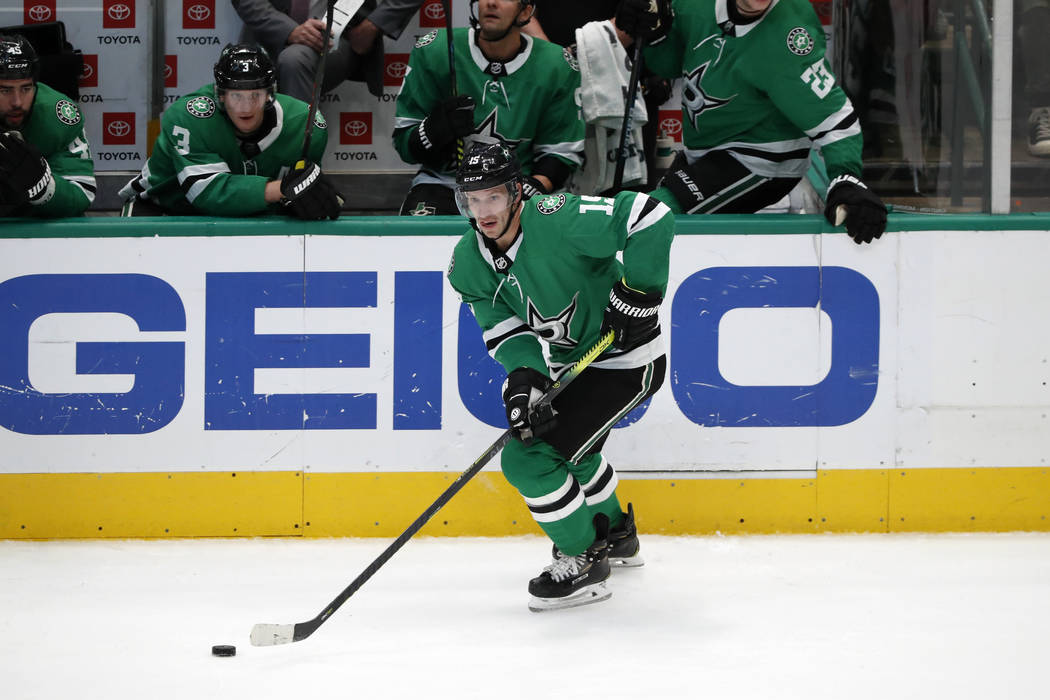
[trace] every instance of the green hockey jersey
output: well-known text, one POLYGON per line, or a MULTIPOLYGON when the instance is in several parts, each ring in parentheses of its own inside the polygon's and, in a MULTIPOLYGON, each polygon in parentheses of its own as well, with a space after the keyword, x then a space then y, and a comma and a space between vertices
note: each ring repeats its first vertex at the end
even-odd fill
MULTIPOLYGON (((456 28, 453 32, 457 86, 459 94, 472 96, 476 100, 474 133, 464 139, 464 153, 473 142, 492 143, 502 139, 514 152, 525 174, 532 174, 532 164, 541 157, 554 156, 574 170, 581 165, 584 145, 584 126, 579 113, 580 72, 574 54, 560 46, 524 35, 525 49, 507 64, 495 63, 499 70, 494 71, 476 43, 473 28, 456 28)), ((410 55, 408 69, 397 100, 393 139, 396 150, 406 163, 416 162, 409 150, 410 132, 430 115, 438 103, 452 95, 449 71, 449 59, 445 30, 436 30, 420 37, 410 55)), ((430 182, 454 187, 455 161, 452 156, 439 172, 424 165, 412 185, 430 182)))
POLYGON ((683 142, 691 161, 713 150, 726 150, 756 174, 768 177, 799 177, 807 171, 809 151, 814 144, 822 151, 830 179, 842 174, 861 175, 862 137, 858 120, 851 103, 829 69, 822 28, 809 0, 773 0, 767 12, 756 22, 736 26, 730 19, 726 0, 672 0, 676 17, 666 40, 643 50, 647 67, 666 78, 682 78, 683 142))
MULTIPOLYGON (((611 287, 621 277, 633 289, 664 294, 668 279, 669 251, 674 231, 674 218, 667 206, 642 193, 622 192, 614 198, 557 194, 535 197, 524 202, 519 236, 504 255, 494 255, 479 232, 468 231, 456 245, 447 278, 464 303, 469 304, 480 327, 489 353, 509 371, 519 367, 531 367, 546 374, 555 374, 581 357, 598 339, 611 287), (550 353, 550 369, 544 358, 544 345, 550 353), (622 264, 616 256, 622 250, 622 264)), ((660 336, 649 343, 627 352, 607 351, 593 366, 620 369, 644 366, 664 353, 660 336)))
MULTIPOLYGON (((266 203, 264 193, 267 182, 281 177, 300 159, 309 107, 305 102, 278 93, 273 105, 274 119, 268 132, 257 143, 257 152, 250 156, 243 151, 236 131, 216 100, 213 86, 209 84, 173 103, 162 115, 160 130, 151 155, 138 175, 120 191, 121 199, 128 200, 137 197, 151 201, 172 214, 205 214, 219 216, 244 216, 277 210, 277 206, 266 203)), ((315 114, 309 159, 320 164, 328 139, 327 124, 318 110, 315 114)))
POLYGON ((76 104, 64 95, 39 81, 31 113, 21 129, 24 140, 38 149, 49 164, 55 184, 55 193, 49 201, 37 206, 26 204, 13 208, 3 207, 5 215, 50 218, 82 215, 94 200, 96 185, 93 163, 81 113, 76 104))

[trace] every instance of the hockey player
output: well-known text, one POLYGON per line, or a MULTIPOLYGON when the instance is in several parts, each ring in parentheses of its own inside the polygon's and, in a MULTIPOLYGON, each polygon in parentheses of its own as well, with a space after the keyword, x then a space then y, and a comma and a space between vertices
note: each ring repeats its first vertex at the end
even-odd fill
POLYGON ((647 67, 667 78, 682 77, 683 140, 685 147, 652 194, 678 213, 751 213, 783 198, 807 171, 811 146, 820 148, 831 180, 827 191, 825 215, 834 225, 838 206, 845 206, 847 232, 858 243, 868 243, 882 235, 886 221, 886 206, 860 181, 862 138, 857 115, 827 64, 823 31, 808 0, 623 0, 615 18, 618 28, 647 44, 643 52, 647 67))
POLYGON ((523 34, 520 28, 529 22, 534 9, 532 0, 471 0, 471 27, 453 30, 456 81, 459 94, 453 95, 446 32, 433 31, 418 40, 410 56, 409 65, 397 103, 393 138, 396 149, 404 161, 421 165, 401 209, 402 214, 457 214, 454 193, 456 168, 461 155, 457 143, 467 150, 473 142, 508 144, 516 155, 524 172, 527 195, 558 190, 582 161, 584 125, 579 117, 578 96, 581 76, 574 56, 569 50, 523 34))
POLYGON ((616 492, 617 474, 600 452, 610 429, 629 411, 660 389, 666 365, 657 313, 666 288, 674 218, 668 207, 642 193, 624 192, 614 198, 553 194, 524 199, 524 179, 515 156, 501 144, 474 144, 457 175, 456 201, 473 226, 456 245, 447 278, 475 315, 490 354, 508 370, 502 393, 508 422, 516 437, 502 451, 502 469, 509 482, 521 493, 534 518, 554 543, 554 561, 529 583, 532 610, 558 609, 603 600, 611 595, 605 585, 611 564, 640 566, 639 544, 631 506, 623 513, 616 492), (616 331, 614 345, 553 400, 553 411, 532 411, 559 373, 572 365, 609 329, 616 331))
POLYGON ((265 53, 251 44, 226 45, 214 67, 214 82, 176 101, 162 115, 160 130, 152 154, 139 174, 120 191, 126 216, 145 216, 167 214, 203 214, 217 216, 242 216, 283 211, 302 219, 338 218, 343 200, 324 177, 319 166, 327 141, 327 126, 319 110, 315 115, 308 162, 300 169, 295 168, 300 156, 310 107, 300 100, 276 93, 273 65, 265 53))
POLYGON ((39 73, 39 59, 32 45, 21 35, 0 35, 0 216, 61 217, 82 215, 94 199, 96 188, 93 166, 81 114, 76 104, 62 94, 37 80, 39 73))

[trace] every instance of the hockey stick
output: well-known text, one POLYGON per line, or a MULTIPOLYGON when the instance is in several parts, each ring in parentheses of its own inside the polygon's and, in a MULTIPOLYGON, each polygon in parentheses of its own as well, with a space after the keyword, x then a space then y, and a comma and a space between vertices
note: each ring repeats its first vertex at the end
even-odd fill
POLYGON ((845 221, 847 214, 847 209, 845 205, 837 205, 835 212, 835 219, 834 226, 841 226, 845 221))
MULTIPOLYGON (((417 519, 315 617, 305 622, 290 624, 278 624, 260 623, 254 625, 250 634, 250 641, 253 646, 272 646, 301 641, 310 636, 362 586, 457 493, 496 455, 509 443, 513 436, 513 431, 508 429, 421 514, 417 519)), ((612 344, 615 331, 609 331, 556 381, 544 396, 539 400, 538 405, 547 405, 612 344)))
POLYGON ((325 66, 334 18, 334 6, 337 0, 327 0, 326 21, 323 44, 315 74, 311 101, 309 107, 300 161, 296 163, 295 170, 303 169, 309 157, 309 149, 311 144, 314 121, 318 107, 323 81, 325 66))
MULTIPOLYGON (((451 8, 451 0, 442 0, 442 6, 445 17, 445 21, 451 92, 452 97, 458 95, 458 90, 455 69, 455 56, 453 42, 453 24, 451 8)), ((456 161, 457 169, 461 165, 464 151, 464 143, 462 138, 456 138, 456 161)))
POLYGON ((615 194, 622 185, 627 155, 626 151, 628 135, 631 129, 632 114, 639 84, 643 42, 641 39, 637 39, 634 44, 633 63, 629 80, 628 91, 626 99, 624 119, 622 125, 613 183, 610 194, 615 194))

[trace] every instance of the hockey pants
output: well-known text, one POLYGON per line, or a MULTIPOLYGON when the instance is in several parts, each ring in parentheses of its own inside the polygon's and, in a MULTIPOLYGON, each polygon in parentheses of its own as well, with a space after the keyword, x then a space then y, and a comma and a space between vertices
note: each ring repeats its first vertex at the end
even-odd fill
POLYGON ((550 432, 526 445, 517 440, 511 441, 502 451, 502 469, 507 479, 522 495, 534 519, 563 553, 571 556, 581 553, 591 545, 596 537, 592 517, 599 512, 607 515, 613 528, 621 524, 623 516, 616 492, 618 480, 615 471, 600 453, 610 430, 626 414, 657 391, 663 382, 666 366, 665 355, 642 367, 630 369, 587 369, 554 400, 553 405, 557 413, 557 424, 550 432))

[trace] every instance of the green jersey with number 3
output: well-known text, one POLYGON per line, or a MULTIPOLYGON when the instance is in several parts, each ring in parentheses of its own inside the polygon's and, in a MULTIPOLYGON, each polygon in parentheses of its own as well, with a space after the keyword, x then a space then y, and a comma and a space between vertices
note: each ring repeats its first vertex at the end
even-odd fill
POLYGON ((822 28, 809 0, 774 0, 759 21, 736 26, 730 19, 726 0, 672 0, 676 16, 667 39, 643 51, 647 67, 667 78, 682 77, 683 142, 692 160, 712 150, 728 150, 755 174, 770 177, 799 177, 806 172, 810 147, 820 147, 830 178, 846 173, 861 176, 862 135, 854 108, 829 69, 822 28))
MULTIPOLYGON (((636 290, 664 294, 668 279, 669 251, 674 231, 674 218, 667 206, 641 193, 623 192, 612 198, 558 194, 534 197, 523 204, 520 233, 505 255, 493 254, 481 235, 472 230, 466 233, 456 246, 448 272, 449 283, 469 306, 482 329, 488 352, 509 371, 519 367, 531 367, 546 374, 549 370, 543 355, 541 339, 549 349, 551 367, 555 372, 579 359, 598 339, 611 287, 619 278, 636 290), (622 250, 622 264, 616 256, 622 250)), ((616 369, 642 367, 664 353, 660 337, 627 353, 607 352, 593 366, 616 369)))
MULTIPOLYGON (((281 178, 300 159, 309 107, 305 102, 277 93, 273 106, 273 117, 263 123, 268 130, 246 154, 230 120, 226 118, 216 100, 213 86, 209 84, 173 103, 162 115, 160 130, 151 155, 139 175, 121 190, 120 195, 126 200, 136 196, 152 201, 172 214, 206 214, 220 216, 244 216, 263 212, 274 207, 265 201, 264 190, 268 181, 281 178)), ((318 110, 315 115, 309 159, 320 164, 328 139, 327 124, 318 110)))

